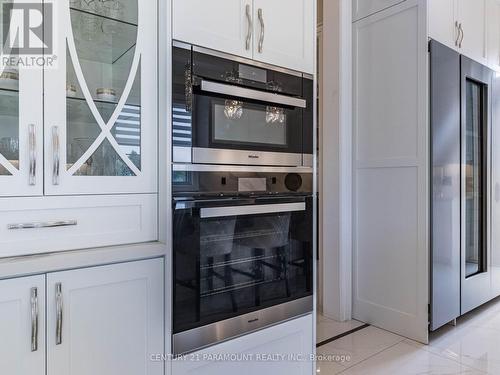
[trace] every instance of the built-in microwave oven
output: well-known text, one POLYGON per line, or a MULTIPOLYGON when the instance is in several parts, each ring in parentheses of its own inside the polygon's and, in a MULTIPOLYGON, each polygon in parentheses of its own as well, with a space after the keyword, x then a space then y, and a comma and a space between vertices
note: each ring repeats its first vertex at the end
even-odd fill
POLYGON ((313 81, 311 77, 301 73, 263 64, 199 47, 174 42, 173 55, 173 90, 172 94, 173 110, 172 114, 173 130, 173 163, 240 165, 288 166, 301 166, 312 167, 313 159, 313 81))

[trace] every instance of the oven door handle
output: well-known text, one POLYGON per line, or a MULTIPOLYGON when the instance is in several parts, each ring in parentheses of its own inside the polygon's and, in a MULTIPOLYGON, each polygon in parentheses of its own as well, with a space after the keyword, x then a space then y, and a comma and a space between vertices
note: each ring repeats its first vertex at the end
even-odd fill
POLYGON ((261 101, 269 103, 278 104, 295 107, 306 108, 307 104, 306 100, 298 98, 270 92, 260 91, 237 86, 204 80, 201 80, 201 91, 229 96, 261 101))
POLYGON ((276 213, 297 212, 306 210, 306 202, 301 202, 299 203, 293 203, 271 204, 258 205, 236 206, 218 207, 204 208, 200 209, 200 218, 213 218, 224 217, 239 216, 254 215, 272 213, 276 213))

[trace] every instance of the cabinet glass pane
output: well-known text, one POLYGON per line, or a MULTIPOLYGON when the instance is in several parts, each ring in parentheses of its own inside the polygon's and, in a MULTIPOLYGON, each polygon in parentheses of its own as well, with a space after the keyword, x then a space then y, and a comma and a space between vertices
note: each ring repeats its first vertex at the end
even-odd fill
POLYGON ((484 126, 483 105, 483 85, 472 81, 468 80, 466 84, 466 103, 465 156, 465 241, 466 278, 484 271, 486 245, 484 239, 484 208, 485 198, 483 181, 484 177, 483 173, 485 164, 484 155, 484 126))
MULTIPOLYGON (((8 69, 0 70, 0 176, 12 175, 11 171, 19 170, 19 99, 18 90, 19 74, 16 69, 8 69)), ((0 20, 0 32, 2 32, 2 41, 5 36, 3 34, 4 26, 4 22, 9 22, 8 17, 2 17, 0 20)), ((8 1, 0 0, 0 6, 2 6, 8 1)))
MULTIPOLYGON (((0 88, 0 154, 3 158, 0 159, 0 175, 11 175, 7 168, 7 164, 14 169, 19 169, 19 101, 17 92, 3 89, 0 88)), ((0 77, 0 82, 3 80, 0 77)))
POLYGON ((141 131, 140 64, 136 71, 131 71, 135 55, 138 28, 137 23, 137 0, 70 0, 71 23, 77 56, 68 54, 67 65, 67 92, 68 108, 72 107, 67 116, 68 167, 78 163, 77 175, 130 176, 135 174, 126 164, 130 162, 141 169, 141 131), (92 156, 85 161, 81 160, 83 155, 99 136, 105 127, 109 128, 116 143, 107 138, 98 145, 94 145, 92 156), (128 81, 133 83, 130 93, 125 91, 128 81), (119 107, 117 103, 126 95, 125 104, 119 107), (83 88, 89 89, 90 97, 86 97, 83 88), (94 110, 87 102, 95 104, 94 110))
POLYGON ((92 155, 80 168, 75 174, 78 176, 133 176, 134 174, 126 164, 125 164, 111 145, 108 140, 105 140, 92 155))

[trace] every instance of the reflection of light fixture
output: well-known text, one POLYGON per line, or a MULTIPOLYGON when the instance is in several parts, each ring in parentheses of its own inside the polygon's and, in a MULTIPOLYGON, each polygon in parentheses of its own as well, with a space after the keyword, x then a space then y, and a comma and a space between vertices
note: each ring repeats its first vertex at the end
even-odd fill
POLYGON ((102 33, 109 34, 118 34, 121 30, 120 26, 114 22, 109 20, 103 20, 95 16, 95 14, 104 16, 113 20, 118 20, 123 18, 124 6, 121 1, 117 0, 70 0, 70 6, 74 8, 83 10, 89 12, 89 14, 80 14, 80 25, 72 25, 80 28, 84 39, 88 41, 93 41, 97 35, 102 33))
POLYGON ((241 101, 233 100, 226 100, 225 102, 224 113, 226 117, 227 118, 231 120, 237 120, 241 118, 243 113, 243 104, 241 101))
POLYGON ((284 110, 283 108, 268 106, 266 108, 266 123, 270 124, 271 123, 278 123, 283 124, 285 121, 285 115, 284 110))

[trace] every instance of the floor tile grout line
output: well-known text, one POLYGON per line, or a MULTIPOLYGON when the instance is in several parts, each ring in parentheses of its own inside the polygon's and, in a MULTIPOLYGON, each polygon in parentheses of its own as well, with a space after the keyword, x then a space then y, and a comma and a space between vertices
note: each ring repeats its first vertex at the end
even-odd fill
POLYGON ((420 344, 410 339, 405 339, 404 342, 413 347, 420 350, 423 350, 430 354, 435 355, 443 359, 449 360, 454 362, 460 365, 465 367, 470 370, 479 371, 480 373, 489 374, 483 370, 479 369, 461 361, 461 359, 456 359, 450 356, 446 356, 446 355, 441 353, 440 351, 431 349, 431 345, 430 344, 424 345, 426 344, 421 344, 421 346, 418 346, 413 343, 420 344))
POLYGON ((441 355, 438 353, 425 349, 425 347, 418 347, 409 343, 408 340, 413 341, 403 337, 401 340, 375 353, 356 363, 349 367, 342 365, 343 369, 336 374, 341 374, 348 370, 352 369, 357 366, 370 359, 402 343, 409 345, 418 350, 422 350, 432 355, 435 355, 443 359, 449 360, 453 362, 470 370, 478 372, 484 375, 488 375, 489 373, 458 361, 446 356, 441 355))
POLYGON ((370 359, 384 352, 385 351, 390 349, 405 341, 403 337, 401 340, 377 352, 358 362, 349 367, 347 367, 338 373, 339 374, 343 373, 348 370, 353 368, 370 359))
POLYGON ((323 346, 342 338, 359 331, 366 328, 367 328, 371 326, 368 324, 364 324, 362 325, 357 327, 343 333, 330 338, 322 341, 316 344, 316 348, 323 346))

